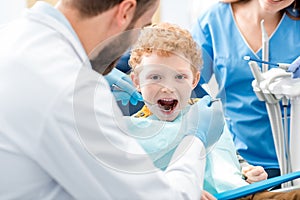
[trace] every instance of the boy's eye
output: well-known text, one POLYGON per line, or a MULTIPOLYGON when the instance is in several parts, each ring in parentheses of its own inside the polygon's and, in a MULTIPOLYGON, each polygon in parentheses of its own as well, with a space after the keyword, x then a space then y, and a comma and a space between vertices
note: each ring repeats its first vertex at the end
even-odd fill
POLYGON ((161 78, 161 76, 159 75, 154 75, 150 76, 150 79, 155 80, 160 80, 161 78))
POLYGON ((185 79, 186 77, 186 76, 182 74, 178 74, 178 76, 177 74, 175 78, 181 80, 181 79, 185 79))

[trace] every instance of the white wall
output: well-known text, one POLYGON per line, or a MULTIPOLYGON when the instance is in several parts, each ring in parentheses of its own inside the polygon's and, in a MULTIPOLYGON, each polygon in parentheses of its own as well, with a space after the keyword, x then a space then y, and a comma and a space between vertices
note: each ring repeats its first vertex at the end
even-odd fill
POLYGON ((22 14, 24 8, 26 8, 27 4, 26 5, 26 0, 2 0, 1 2, 0 11, 0 24, 6 23, 18 17, 22 14), (5 3, 3 2, 5 1, 5 3))
POLYGON ((186 28, 189 27, 190 22, 189 19, 189 9, 191 1, 192 0, 161 0, 160 9, 160 21, 174 23, 186 28))
POLYGON ((160 21, 174 23, 179 25, 189 30, 191 29, 192 25, 195 21, 200 12, 206 9, 213 3, 217 1, 218 0, 161 0, 161 4, 160 21))

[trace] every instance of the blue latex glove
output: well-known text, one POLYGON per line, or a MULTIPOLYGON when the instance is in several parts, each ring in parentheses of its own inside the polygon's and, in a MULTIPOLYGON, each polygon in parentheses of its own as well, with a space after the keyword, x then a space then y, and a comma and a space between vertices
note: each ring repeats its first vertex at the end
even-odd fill
POLYGON ((135 89, 131 80, 128 75, 115 68, 110 72, 110 73, 105 76, 104 76, 108 82, 115 97, 117 101, 121 101, 123 106, 124 105, 128 105, 129 100, 132 105, 137 105, 138 101, 143 101, 143 99, 140 93, 135 89))
POLYGON ((293 74, 292 77, 295 78, 300 78, 300 56, 296 59, 295 59, 289 67, 287 71, 290 72, 294 73, 293 74))
POLYGON ((183 118, 183 120, 186 120, 187 128, 187 135, 194 135, 200 139, 203 143, 206 148, 210 147, 219 140, 220 137, 223 132, 224 124, 225 124, 224 119, 221 102, 219 100, 212 102, 211 96, 205 95, 203 98, 193 105, 190 108, 183 118))

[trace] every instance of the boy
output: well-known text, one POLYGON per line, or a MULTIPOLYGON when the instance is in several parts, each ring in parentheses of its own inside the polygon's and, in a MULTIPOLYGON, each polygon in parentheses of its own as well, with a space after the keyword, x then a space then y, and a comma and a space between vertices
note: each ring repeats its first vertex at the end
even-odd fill
MULTIPOLYGON (((179 137, 181 136, 176 134, 180 127, 180 121, 184 118, 184 114, 187 109, 192 109, 192 104, 198 100, 190 99, 192 91, 196 86, 199 80, 200 74, 199 68, 202 63, 200 50, 188 31, 182 29, 175 25, 163 23, 143 29, 139 38, 132 50, 129 63, 133 70, 131 76, 133 82, 144 98, 145 106, 131 118, 138 125, 140 117, 156 120, 161 120, 165 121, 165 128, 161 128, 157 132, 150 136, 139 138, 139 142, 152 159, 155 165, 159 168, 163 170, 176 159, 172 158, 179 137)), ((240 170, 231 136, 225 127, 224 133, 211 152, 207 157, 207 161, 204 185, 204 189, 212 193, 216 193, 235 188, 248 184, 242 177, 240 170), (215 162, 228 162, 217 167, 227 167, 230 172, 216 180, 214 174, 223 170, 218 170, 215 162), (224 156, 228 160, 222 161, 218 156, 224 156)), ((255 167, 251 166, 246 173, 249 182, 263 180, 267 178, 266 173, 261 167, 255 167)), ((203 97, 208 99, 208 96, 203 97)))

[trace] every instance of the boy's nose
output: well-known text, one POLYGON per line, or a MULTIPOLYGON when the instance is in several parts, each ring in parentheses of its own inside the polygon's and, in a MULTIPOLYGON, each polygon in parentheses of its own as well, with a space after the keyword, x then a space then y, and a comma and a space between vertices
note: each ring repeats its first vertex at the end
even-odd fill
POLYGON ((174 92, 174 88, 170 87, 163 86, 161 89, 162 92, 167 93, 173 93, 174 92))

